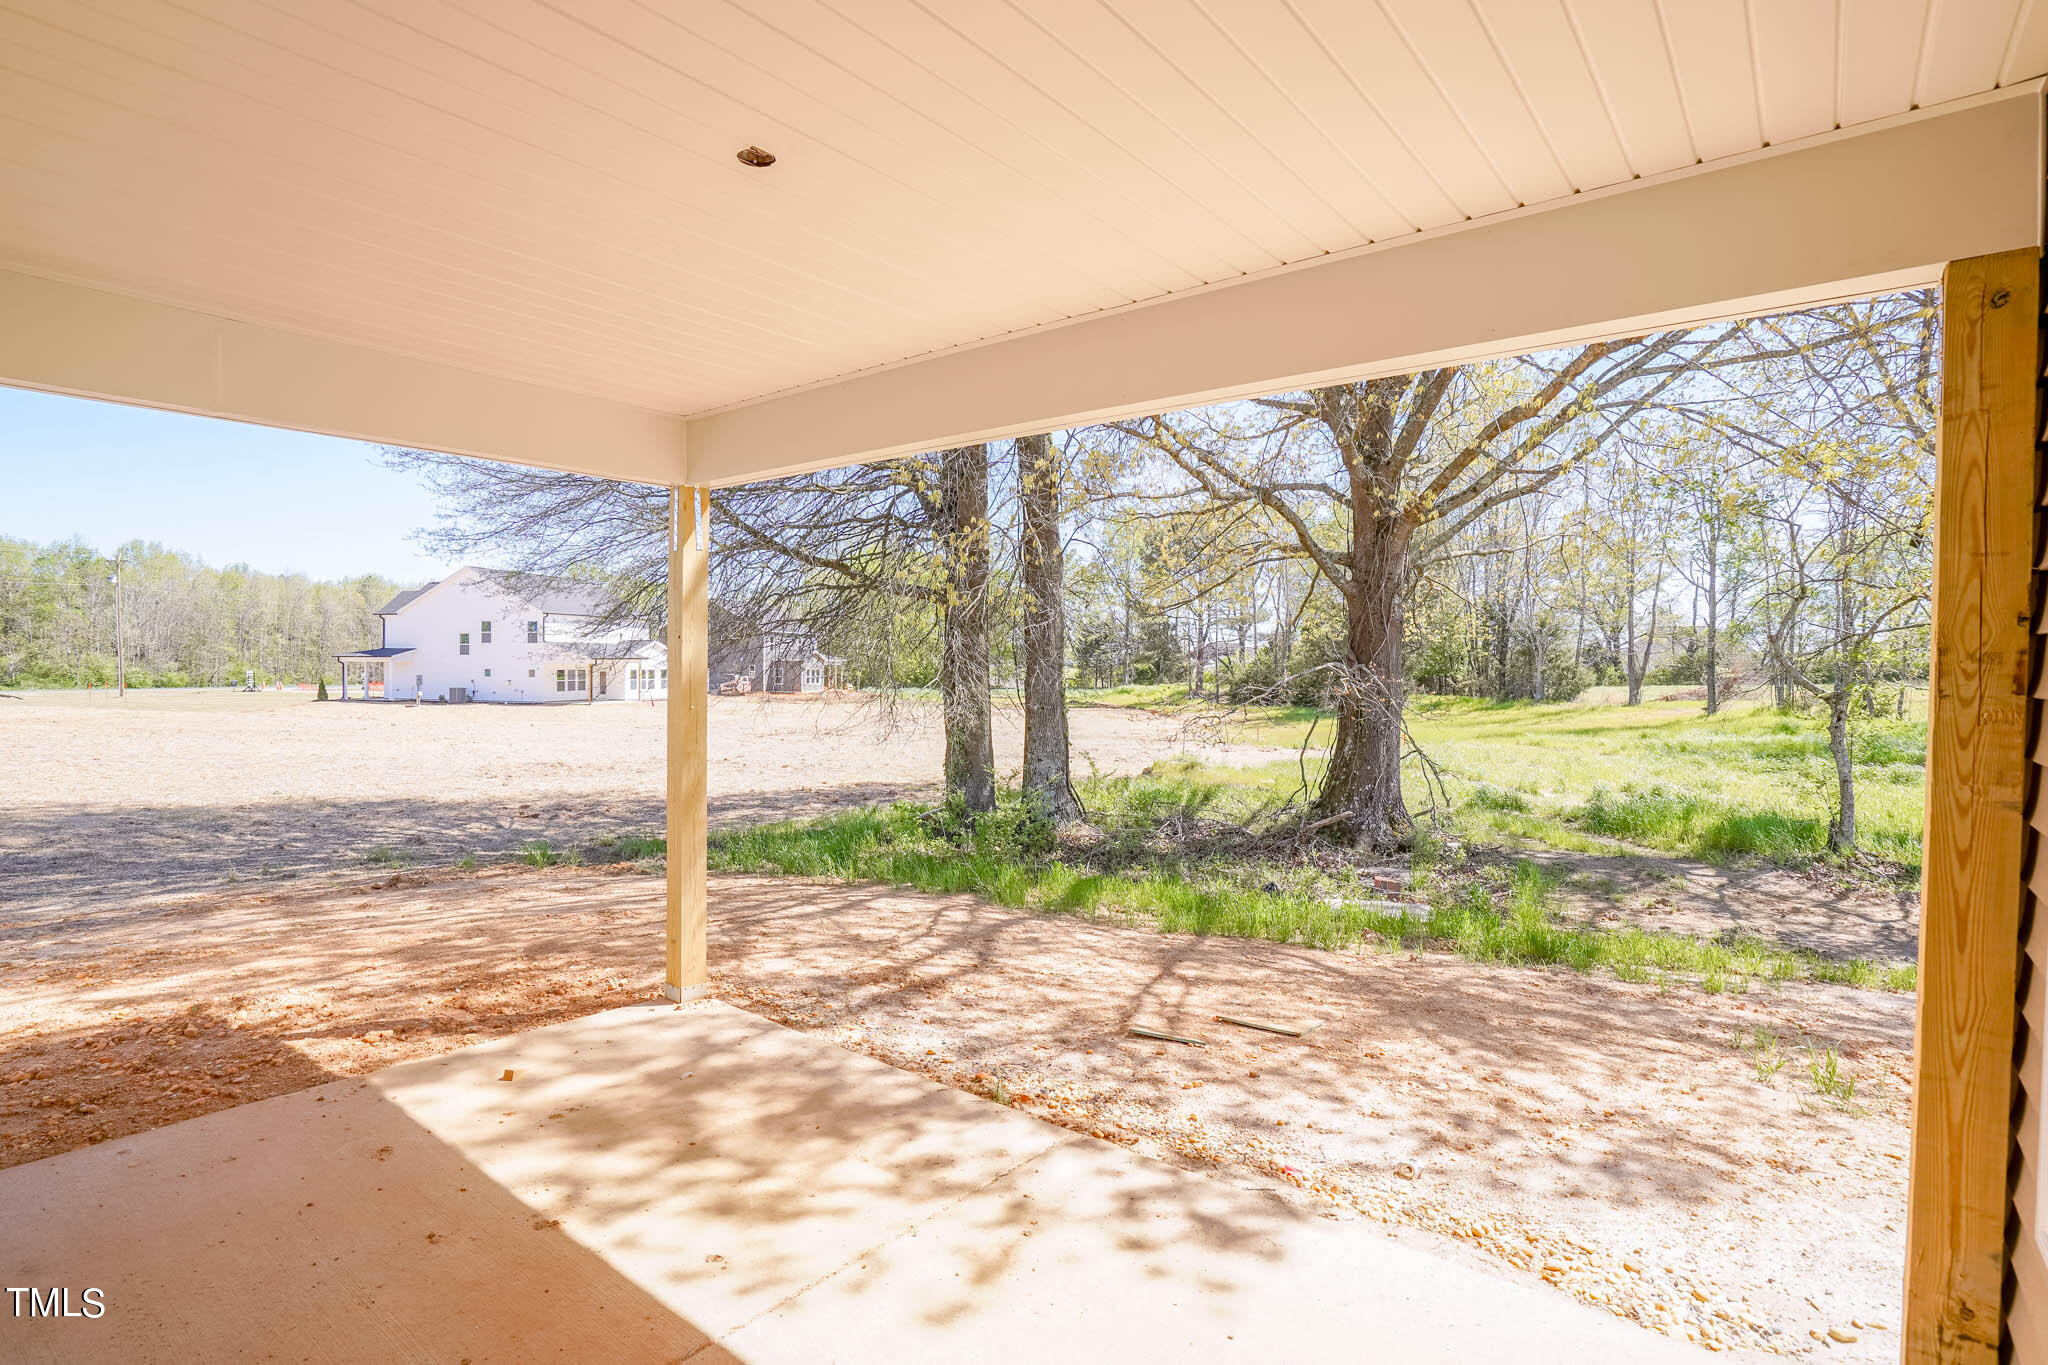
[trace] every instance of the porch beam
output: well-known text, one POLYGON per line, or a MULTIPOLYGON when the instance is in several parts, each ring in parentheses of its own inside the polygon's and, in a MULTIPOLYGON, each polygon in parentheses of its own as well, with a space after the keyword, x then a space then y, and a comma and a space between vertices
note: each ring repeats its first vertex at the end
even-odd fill
POLYGON ((708 654, 708 492, 695 486, 671 487, 667 639, 670 669, 666 716, 666 882, 667 910, 665 995, 678 1002, 704 993, 707 988, 708 654))
POLYGON ((451 364, 263 325, 0 268, 0 384, 402 446, 416 447, 647 483, 673 484, 683 479, 684 423, 674 415, 482 373, 451 364))
POLYGON ((2014 1050, 2025 827, 2026 735, 2040 354, 2040 251, 2025 249, 1951 262, 1944 273, 1942 400, 1935 491, 1935 557, 1926 815, 1903 1347, 1906 1362, 1995 1365, 2000 1350, 2008 1172, 2015 1079, 2014 1050))

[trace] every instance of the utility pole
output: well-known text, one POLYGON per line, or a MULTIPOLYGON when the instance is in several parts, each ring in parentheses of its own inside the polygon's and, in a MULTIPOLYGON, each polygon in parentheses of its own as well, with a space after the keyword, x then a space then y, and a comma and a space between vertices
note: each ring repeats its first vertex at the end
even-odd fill
POLYGON ((116 650, 117 698, 125 701, 125 644, 124 619, 119 581, 119 551, 117 550, 113 562, 114 566, 110 580, 112 586, 116 619, 116 650))

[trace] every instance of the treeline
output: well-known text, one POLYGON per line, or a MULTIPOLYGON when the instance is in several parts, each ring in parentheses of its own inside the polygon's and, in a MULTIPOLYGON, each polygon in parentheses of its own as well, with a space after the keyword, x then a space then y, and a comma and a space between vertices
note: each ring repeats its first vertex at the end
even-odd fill
POLYGON ((240 683, 252 669, 259 681, 311 682, 335 676, 334 654, 377 641, 376 610, 399 586, 375 574, 333 582, 260 572, 238 564, 217 570, 188 554, 136 540, 110 555, 75 540, 44 545, 0 537, 0 685, 29 688, 110 686, 116 679, 117 612, 115 570, 118 562, 119 629, 130 687, 216 686, 240 683))

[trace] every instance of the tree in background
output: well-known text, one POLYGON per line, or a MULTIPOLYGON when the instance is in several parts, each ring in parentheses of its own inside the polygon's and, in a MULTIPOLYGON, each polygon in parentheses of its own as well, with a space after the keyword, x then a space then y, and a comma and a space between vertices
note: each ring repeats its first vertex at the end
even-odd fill
POLYGON ((1318 827, 1343 826, 1358 845, 1383 852, 1406 846, 1412 826, 1402 795, 1405 607, 1416 571, 1494 508, 1548 488, 1728 339, 1730 329, 1669 332, 1638 341, 1597 343, 1565 353, 1360 382, 1121 424, 1182 475, 1181 496, 1224 518, 1269 515, 1287 535, 1290 553, 1307 559, 1344 604, 1346 651, 1332 678, 1337 714, 1336 736, 1311 813, 1318 827))
MULTIPOLYGON (((376 609, 399 589, 398 583, 372 574, 333 582, 258 572, 239 565, 218 569, 157 544, 137 541, 118 547, 122 621, 130 686, 219 686, 239 682, 251 671, 259 681, 315 682, 339 653, 377 639, 376 609)), ((115 597, 110 575, 115 558, 76 541, 43 546, 0 537, 0 682, 10 686, 71 687, 112 685, 115 675, 115 597)))
POLYGON ((1613 462, 1604 527, 1595 540, 1604 556, 1611 618, 1621 627, 1616 643, 1627 681, 1627 706, 1640 705, 1662 621, 1672 561, 1673 488, 1669 469, 1658 460, 1664 447, 1638 440, 1627 442, 1613 462))
POLYGON ((441 556, 505 572, 553 580, 577 579, 601 590, 603 626, 635 625, 657 631, 665 624, 670 502, 667 488, 407 448, 384 447, 386 465, 416 475, 437 499, 436 523, 418 533, 425 545, 441 556))

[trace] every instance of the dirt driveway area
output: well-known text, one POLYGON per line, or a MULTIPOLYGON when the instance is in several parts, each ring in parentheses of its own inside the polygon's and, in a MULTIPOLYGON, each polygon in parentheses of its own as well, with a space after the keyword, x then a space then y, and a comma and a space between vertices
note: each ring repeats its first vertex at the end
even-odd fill
MULTIPOLYGON (((729 876, 713 880, 714 988, 727 1001, 1056 1122, 1239 1182, 1278 1189, 1313 1208, 1528 1275, 1611 1311, 1722 1347, 1873 1361, 1896 1357, 1912 1007, 1907 997, 1803 985, 1720 997, 1553 971, 1478 966, 1444 954, 1336 953, 995 910, 973 899, 729 876), (1803 1039, 1833 1050, 1857 1085, 1851 1101, 1826 1100, 1810 1085, 1803 1039), (1214 1016, 1229 1013, 1302 1027, 1299 1039, 1230 1026, 1214 1016), (1782 1038, 1783 1068, 1768 1069, 1751 1046, 1760 1033, 1782 1038), (1203 1039, 1196 1048, 1130 1036, 1133 1024, 1203 1039)), ((661 953, 661 882, 625 871, 496 867, 242 888, 133 907, 82 932, 0 931, 0 1154, 15 1163, 655 994, 661 953)))
MULTIPOLYGON (((664 809, 664 707, 637 703, 529 707, 319 703, 295 693, 134 691, 122 702, 105 693, 21 693, 0 701, 0 913, 90 911, 133 899, 364 867, 503 858, 534 838, 569 848, 604 835, 660 832, 664 809)), ((905 702, 889 715, 859 701, 767 698, 712 698, 709 725, 710 805, 714 824, 749 824, 934 793, 942 768, 943 742, 934 704, 905 702)), ((1131 774, 1181 751, 1212 761, 1265 761, 1279 751, 1201 743, 1172 718, 1131 710, 1077 707, 1071 719, 1076 770, 1131 774)), ((1020 762, 1022 713, 1005 707, 997 716, 998 767, 1011 772, 1020 762)))

